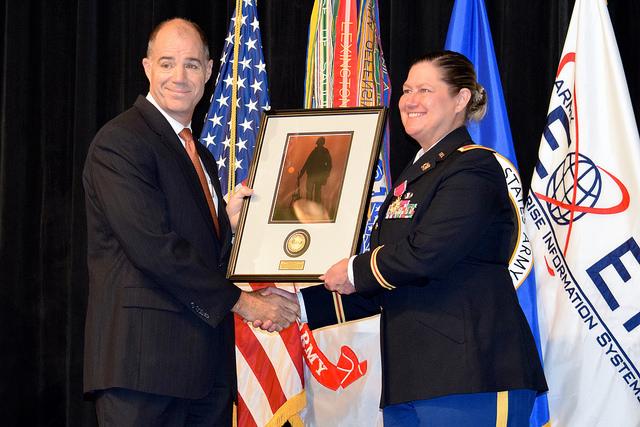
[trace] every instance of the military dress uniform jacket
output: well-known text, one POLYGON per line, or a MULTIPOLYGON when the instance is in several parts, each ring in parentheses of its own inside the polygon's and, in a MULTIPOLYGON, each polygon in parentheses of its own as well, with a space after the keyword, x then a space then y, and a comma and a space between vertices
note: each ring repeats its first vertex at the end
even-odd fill
MULTIPOLYGON (((357 294, 341 297, 346 320, 356 318, 377 307, 381 308, 381 345, 383 364, 383 389, 381 406, 454 394, 524 389, 544 391, 547 387, 531 331, 518 302, 508 269, 514 226, 514 218, 502 169, 490 150, 462 148, 473 143, 464 126, 453 131, 402 172, 380 210, 378 219, 371 236, 371 251, 358 255, 352 263, 357 294)), ((302 290, 310 328, 337 323, 332 297, 321 286, 302 290)))
POLYGON ((139 97, 133 107, 108 123, 98 132, 89 149, 83 176, 86 198, 88 241, 89 291, 85 333, 84 392, 116 387, 181 398, 202 398, 215 387, 235 389, 235 374, 233 318, 230 310, 239 298, 240 290, 224 277, 231 246, 231 230, 217 177, 214 159, 204 147, 196 143, 199 155, 213 183, 219 202, 218 213, 221 235, 217 237, 204 193, 193 165, 179 139, 163 115, 143 97, 139 97))

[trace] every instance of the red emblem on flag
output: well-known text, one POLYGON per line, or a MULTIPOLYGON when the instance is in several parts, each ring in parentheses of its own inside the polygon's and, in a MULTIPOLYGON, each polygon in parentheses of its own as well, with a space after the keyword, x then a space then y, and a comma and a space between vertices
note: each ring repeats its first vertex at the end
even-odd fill
POLYGON ((360 362, 354 351, 349 346, 342 346, 339 358, 336 364, 331 363, 324 353, 319 349, 312 332, 306 323, 299 325, 304 358, 312 374, 320 384, 332 390, 336 390, 340 387, 345 388, 366 374, 367 370, 367 360, 360 362))

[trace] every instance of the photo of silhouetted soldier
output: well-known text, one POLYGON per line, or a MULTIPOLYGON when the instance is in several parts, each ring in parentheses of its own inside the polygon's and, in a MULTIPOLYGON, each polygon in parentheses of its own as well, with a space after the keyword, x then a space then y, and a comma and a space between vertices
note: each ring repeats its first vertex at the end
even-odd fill
POLYGON ((322 205, 322 186, 326 184, 329 175, 332 168, 332 159, 328 149, 324 147, 325 143, 325 139, 321 135, 316 142, 316 147, 312 150, 299 173, 298 179, 302 177, 305 172, 307 174, 306 183, 306 191, 305 198, 316 202, 322 205))
POLYGON ((291 223, 310 223, 335 222, 345 177, 347 162, 352 143, 353 132, 332 132, 321 134, 292 134, 287 136, 284 155, 279 168, 279 174, 271 209, 270 222, 291 223))

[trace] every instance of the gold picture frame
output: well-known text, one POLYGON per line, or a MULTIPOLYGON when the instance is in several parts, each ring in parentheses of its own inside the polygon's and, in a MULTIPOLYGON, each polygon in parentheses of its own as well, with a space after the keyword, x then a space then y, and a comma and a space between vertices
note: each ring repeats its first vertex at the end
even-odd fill
POLYGON ((314 282, 337 260, 355 254, 363 229, 365 212, 382 141, 386 115, 386 107, 357 107, 353 108, 268 111, 263 116, 247 183, 254 191, 254 195, 245 201, 241 213, 226 277, 234 281, 314 282))

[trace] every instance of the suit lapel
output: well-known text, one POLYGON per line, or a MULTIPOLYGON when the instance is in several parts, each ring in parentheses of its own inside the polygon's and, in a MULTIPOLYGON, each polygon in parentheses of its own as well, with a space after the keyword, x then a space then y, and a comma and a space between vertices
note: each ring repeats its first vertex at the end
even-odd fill
POLYGON ((218 200, 218 210, 217 210, 220 229, 220 240, 222 244, 222 248, 221 252, 223 257, 231 248, 231 227, 229 219, 226 213, 226 201, 225 203, 219 180, 217 177, 217 166, 213 156, 206 147, 198 143, 196 146, 200 157, 210 179, 218 200))
MULTIPOLYGON (((134 105, 139 110, 151 129, 158 134, 160 142, 169 148, 175 155, 177 162, 189 185, 188 186, 203 218, 208 227, 214 241, 220 246, 220 242, 216 236, 210 211, 197 174, 193 165, 185 149, 171 126, 164 117, 148 100, 141 96, 139 96, 134 105)), ((217 175, 211 176, 212 183, 217 182, 217 175)))

